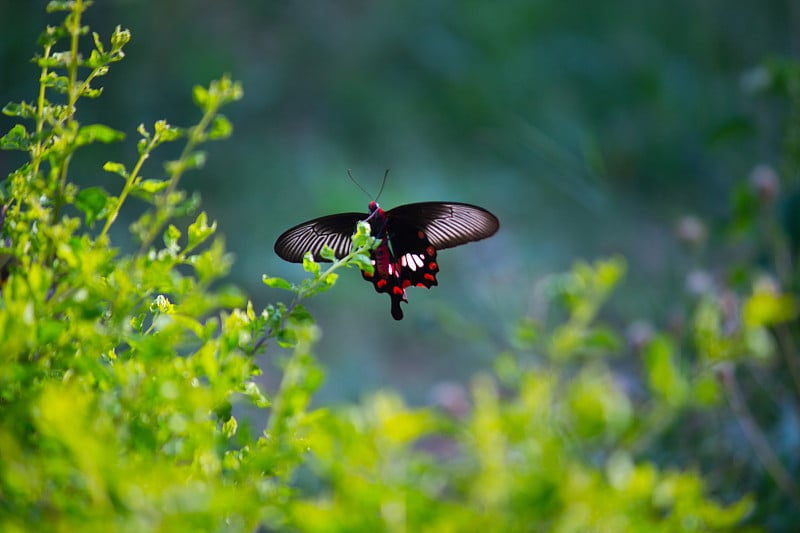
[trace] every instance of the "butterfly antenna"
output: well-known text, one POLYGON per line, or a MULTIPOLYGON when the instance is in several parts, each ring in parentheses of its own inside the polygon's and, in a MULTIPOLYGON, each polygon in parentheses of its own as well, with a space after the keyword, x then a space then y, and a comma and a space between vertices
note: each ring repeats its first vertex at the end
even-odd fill
POLYGON ((351 181, 363 192, 371 199, 375 200, 374 199, 355 179, 352 175, 351 171, 352 170, 348 169, 347 174, 351 181))
POLYGON ((381 187, 376 198, 376 202, 380 197, 383 190, 388 177, 389 169, 387 168, 384 175, 381 187))

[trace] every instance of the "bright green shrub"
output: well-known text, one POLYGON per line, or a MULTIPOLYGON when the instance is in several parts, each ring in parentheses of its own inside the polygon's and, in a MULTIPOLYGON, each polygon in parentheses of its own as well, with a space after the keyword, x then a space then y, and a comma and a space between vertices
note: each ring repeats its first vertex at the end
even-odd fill
MULTIPOLYGON (((0 525, 2 531, 255 531, 260 525, 270 530, 339 531, 697 531, 733 529, 753 509, 753 499, 739 495, 727 506, 708 498, 706 481, 697 469, 664 468, 646 457, 652 441, 684 409, 714 405, 720 395, 705 371, 689 372, 677 359, 678 342, 663 334, 648 342, 644 355, 648 399, 644 402, 621 383, 608 358, 624 349, 621 335, 596 320, 599 310, 625 273, 622 259, 577 264, 573 271, 551 279, 544 293, 552 314, 520 321, 511 338, 514 349, 498 357, 495 372, 476 375, 462 408, 409 408, 397 394, 380 390, 357 405, 309 410, 309 404, 325 373, 311 354, 319 332, 300 302, 331 287, 341 266, 370 267, 366 253, 374 244, 364 224, 354 237, 354 253, 325 270, 309 259, 303 264, 310 277, 298 285, 265 275, 265 285, 291 290, 294 300, 256 312, 237 289, 221 284, 231 263, 215 225, 198 208, 199 200, 178 188, 182 175, 203 165, 202 143, 228 137, 233 129, 219 109, 243 97, 240 85, 225 77, 193 92, 202 116, 196 125, 179 128, 162 121, 138 129, 137 155, 132 163, 106 162, 107 182, 102 186, 78 187, 69 176, 72 158, 97 143, 121 142, 125 135, 103 124, 80 124, 78 110, 81 99, 99 97, 96 81, 122 56, 131 34, 117 27, 108 45, 94 33, 91 53, 80 52, 89 32, 80 22, 89 1, 51 2, 48 10, 67 13, 62 24, 47 29, 40 39, 40 91, 35 101, 8 104, 3 112, 20 120, 0 141, 2 149, 25 151, 30 160, 8 177, 2 190, 4 280, 0 305, 0 525), (253 379, 260 371, 252 356, 272 341, 290 349, 279 389, 268 399, 253 379), (148 207, 129 228, 139 248, 128 251, 111 241, 113 225, 135 197, 148 207), (183 143, 181 155, 158 171, 147 162, 162 143, 183 143), (269 419, 262 433, 232 415, 236 405, 269 419), (194 221, 182 229, 177 221, 191 215, 194 221)), ((698 306, 694 331, 700 365, 734 358, 763 335, 764 328, 795 316, 794 300, 759 290, 746 303, 746 329, 733 339, 720 327, 719 306, 711 300, 698 306)))
MULTIPOLYGON (((181 129, 162 121, 139 127, 138 155, 133 164, 106 162, 107 186, 79 188, 70 179, 70 162, 77 152, 90 149, 94 143, 120 142, 125 135, 102 124, 81 125, 77 111, 81 99, 101 96, 94 84, 120 58, 131 34, 117 27, 108 44, 93 33, 94 48, 85 56, 79 46, 89 32, 80 19, 89 2, 51 2, 49 11, 67 11, 63 24, 48 28, 40 39, 44 51, 35 59, 40 71, 40 91, 36 101, 8 104, 3 112, 21 119, 2 139, 2 148, 27 152, 31 160, 6 179, 2 199, 5 274, 0 311, 0 413, 0 511, 3 530, 253 530, 288 493, 285 483, 305 448, 295 436, 314 385, 308 378, 319 373, 307 358, 315 330, 300 306, 271 308, 257 316, 238 290, 216 283, 227 274, 231 260, 215 227, 201 211, 183 231, 170 221, 197 211, 198 199, 177 188, 183 173, 202 166, 201 144, 229 136, 232 126, 218 110, 243 96, 240 85, 225 78, 194 89, 194 99, 202 114, 197 125, 181 129), (260 371, 251 358, 256 343, 271 335, 290 340, 296 351, 286 370, 299 368, 272 405, 269 439, 241 431, 231 412, 234 402, 264 409, 271 404, 253 380, 260 371), (134 196, 150 207, 130 227, 140 249, 131 254, 113 245, 108 231, 134 196), (144 178, 160 172, 145 164, 160 144, 183 142, 180 158, 164 163, 163 178, 144 178)), ((301 297, 331 286, 335 275, 312 266, 313 278, 297 289, 301 297)))

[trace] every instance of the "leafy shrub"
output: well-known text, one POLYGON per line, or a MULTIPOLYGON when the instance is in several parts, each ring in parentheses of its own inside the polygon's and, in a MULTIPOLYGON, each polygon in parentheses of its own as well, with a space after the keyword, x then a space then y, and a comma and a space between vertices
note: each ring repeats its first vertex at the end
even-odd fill
MULTIPOLYGON (((339 531, 412 530, 695 531, 735 529, 755 508, 754 498, 733 490, 722 504, 709 497, 709 482, 700 470, 660 461, 657 454, 684 415, 714 410, 723 397, 712 370, 716 368, 739 416, 747 421, 746 400, 736 386, 735 364, 761 364, 776 351, 771 332, 797 319, 797 299, 774 284, 759 283, 742 303, 742 320, 732 327, 720 292, 707 292, 698 300, 688 335, 656 334, 641 341, 645 375, 626 383, 611 357, 624 351, 623 335, 598 321, 599 310, 625 274, 625 262, 619 258, 580 264, 542 284, 542 314, 516 324, 508 351, 497 357, 495 371, 475 376, 469 392, 455 384, 441 389, 434 408, 409 408, 397 394, 380 390, 357 405, 310 409, 311 397, 325 375, 311 353, 320 333, 301 302, 333 286, 337 269, 349 266, 369 268, 368 251, 376 244, 363 223, 353 237, 353 253, 324 270, 308 258, 303 265, 310 277, 297 285, 265 275, 264 284, 289 290, 295 299, 256 312, 239 290, 221 284, 232 261, 196 198, 178 188, 184 173, 203 167, 203 143, 228 137, 233 129, 219 109, 243 97, 240 85, 225 77, 193 92, 202 117, 194 126, 179 128, 162 121, 140 127, 134 163, 106 162, 109 186, 79 188, 69 174, 74 154, 125 136, 103 124, 80 124, 77 112, 81 100, 102 95, 96 83, 123 54, 131 34, 118 27, 107 44, 95 33, 88 56, 80 52, 89 31, 80 21, 89 2, 51 2, 47 10, 66 13, 63 22, 41 35, 40 88, 36 101, 7 104, 3 112, 20 120, 0 141, 2 148, 26 152, 30 160, 6 179, 2 192, 3 282, 0 302, 0 522, 3 530, 238 531, 270 530, 339 531), (279 388, 268 398, 253 379, 261 372, 252 357, 271 342, 290 348, 279 388), (129 251, 111 242, 111 228, 134 197, 148 206, 129 229, 139 248, 129 251), (179 158, 165 163, 162 176, 146 164, 155 150, 165 143, 183 143, 179 158), (263 432, 234 416, 234 408, 249 407, 268 420, 263 432), (179 221, 191 215, 194 221, 182 230, 179 221), (683 348, 694 355, 682 360, 683 348)), ((794 483, 777 457, 766 467, 790 495, 794 483)))

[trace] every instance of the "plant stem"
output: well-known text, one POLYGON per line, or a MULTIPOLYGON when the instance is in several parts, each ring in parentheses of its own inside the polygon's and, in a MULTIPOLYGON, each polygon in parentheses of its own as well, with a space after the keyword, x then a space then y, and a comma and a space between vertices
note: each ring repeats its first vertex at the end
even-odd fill
POLYGON ((738 420, 746 439, 749 441, 757 458, 782 491, 793 501, 795 505, 800 507, 800 489, 780 461, 766 437, 758 426, 743 397, 735 376, 735 367, 731 364, 725 364, 720 367, 719 374, 730 403, 732 409, 738 420))
POLYGON ((98 238, 103 238, 106 234, 118 216, 122 205, 132 188, 138 181, 139 174, 144 163, 149 157, 151 151, 157 145, 160 138, 159 133, 154 133, 153 137, 150 141, 147 146, 142 152, 138 160, 127 179, 118 199, 117 204, 113 212, 109 215, 103 228, 98 238))
MULTIPOLYGON (((68 97, 67 108, 67 128, 73 122, 76 104, 80 94, 80 88, 76 87, 79 62, 79 41, 81 26, 81 17, 83 10, 83 0, 75 0, 72 12, 72 16, 67 19, 71 21, 70 29, 70 60, 67 66, 68 74, 68 84, 67 93, 68 97)), ((60 170, 58 186, 54 203, 53 222, 60 218, 60 211, 64 201, 63 197, 66 186, 69 166, 71 159, 71 153, 64 157, 60 170)))
POLYGON ((776 327, 776 333, 781 352, 784 357, 795 387, 795 392, 800 399, 800 354, 797 349, 796 345, 792 336, 792 332, 787 324, 782 324, 776 327))
POLYGON ((195 126, 190 128, 187 142, 182 151, 178 160, 179 163, 176 167, 164 192, 159 198, 163 205, 157 205, 157 212, 160 211, 161 215, 156 217, 151 229, 137 251, 137 255, 143 254, 161 230, 166 222, 172 217, 173 208, 170 202, 170 197, 177 187, 181 177, 185 169, 185 162, 194 149, 200 142, 206 129, 217 112, 220 104, 216 103, 207 108, 200 122, 195 126))
MULTIPOLYGON (((369 251, 370 245, 368 244, 351 251, 348 255, 336 261, 312 283, 306 287, 298 289, 294 298, 286 308, 277 327, 279 330, 283 328, 283 324, 294 308, 311 293, 318 287, 326 282, 327 277, 336 270, 344 266, 347 266, 349 261, 356 255, 369 251)), ((274 325, 254 344, 252 353, 257 352, 260 348, 272 335, 275 329, 274 325)))

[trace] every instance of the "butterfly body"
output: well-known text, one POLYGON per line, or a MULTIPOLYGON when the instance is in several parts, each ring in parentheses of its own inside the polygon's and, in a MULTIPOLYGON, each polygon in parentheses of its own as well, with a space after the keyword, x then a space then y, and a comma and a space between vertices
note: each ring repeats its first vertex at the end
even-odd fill
POLYGON ((358 221, 365 220, 370 223, 372 236, 382 241, 371 253, 374 273, 362 272, 362 277, 373 284, 376 291, 390 295, 392 317, 399 321, 404 316, 399 302, 407 302, 406 288, 413 286, 431 287, 439 284, 436 276, 439 271, 436 251, 492 236, 499 228, 499 220, 485 209, 469 204, 449 202, 427 202, 403 205, 385 212, 375 201, 369 203, 369 214, 345 213, 321 217, 298 225, 284 232, 276 241, 275 253, 289 262, 302 262, 305 252, 311 252, 316 261, 324 261, 320 254, 324 245, 330 246, 338 259, 350 253, 350 238, 358 221))

